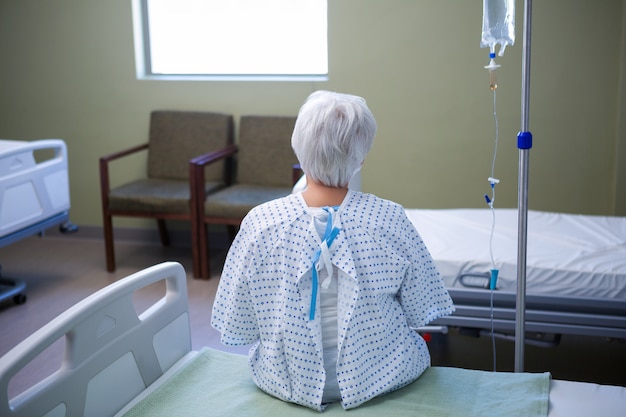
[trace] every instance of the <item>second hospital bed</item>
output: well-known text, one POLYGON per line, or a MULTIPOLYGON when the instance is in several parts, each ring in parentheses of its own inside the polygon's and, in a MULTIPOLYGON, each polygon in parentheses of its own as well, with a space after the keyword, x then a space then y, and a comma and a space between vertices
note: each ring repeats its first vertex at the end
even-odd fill
MULTIPOLYGON (((2 140, 0 142, 0 247, 6 246, 27 237, 40 233, 53 226, 60 225, 67 227, 61 231, 74 231, 76 227, 69 222, 70 197, 69 189, 67 151, 65 143, 62 139, 45 139, 33 141, 2 140)), ((26 285, 22 280, 14 280, 0 277, 0 300, 12 297, 17 304, 25 301, 24 289, 26 285)))
MULTIPOLYGON (((280 401, 261 392, 251 380, 245 356, 208 349, 192 350, 185 271, 179 263, 167 262, 143 270, 109 285, 68 309, 0 358, 0 415, 5 416, 127 416, 245 416, 290 417, 319 415, 317 411, 280 401), (60 339, 64 342, 64 358, 59 369, 22 393, 9 395, 10 380, 42 352, 60 339), (165 282, 163 296, 147 307, 136 303, 135 294, 144 287, 165 282)), ((413 383, 392 393, 374 399, 347 413, 362 416, 401 415, 412 416, 470 416, 579 417, 593 415, 620 417, 626 407, 626 388, 588 383, 554 380, 546 373, 513 373, 480 371, 456 368, 432 367, 413 383)), ((322 413, 330 417, 347 414, 336 402, 322 413)))
MULTIPOLYGON (((539 334, 567 334, 626 339, 626 217, 565 214, 532 210, 528 212, 526 280, 526 331, 539 334)), ((455 313, 436 322, 442 325, 474 329, 490 332, 492 327, 491 316, 493 310, 493 331, 506 338, 515 328, 517 273, 518 213, 516 209, 437 209, 406 209, 407 214, 425 242, 438 266, 456 307, 455 313), (496 290, 492 294, 488 288, 490 273, 494 263, 499 272, 496 290)))

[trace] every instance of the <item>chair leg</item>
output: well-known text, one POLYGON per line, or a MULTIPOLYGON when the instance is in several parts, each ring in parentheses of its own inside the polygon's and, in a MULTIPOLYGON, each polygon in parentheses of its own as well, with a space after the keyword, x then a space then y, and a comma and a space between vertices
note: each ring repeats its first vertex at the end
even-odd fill
POLYGON ((170 244, 169 236, 166 224, 164 219, 157 219, 157 221, 159 232, 160 239, 163 246, 169 246, 170 244))
POLYGON ((238 227, 239 226, 234 225, 227 225, 228 234, 230 239, 230 240, 231 245, 237 235, 238 227))
POLYGON ((192 267, 193 275, 194 279, 203 278, 202 273, 201 259, 200 240, 199 236, 200 232, 199 230, 203 223, 196 221, 198 220, 193 217, 191 222, 192 252, 192 267))
POLYGON ((105 251, 107 270, 109 272, 114 272, 116 268, 115 256, 114 249, 113 237, 112 216, 106 212, 103 217, 103 226, 105 245, 105 251))
POLYGON ((210 279, 210 264, 208 242, 208 236, 207 225, 202 221, 197 230, 199 243, 199 254, 200 273, 200 277, 204 279, 210 279))
POLYGON ((200 278, 199 254, 197 233, 195 230, 196 225, 193 221, 191 224, 191 234, 192 242, 191 240, 192 258, 192 273, 194 279, 200 278))

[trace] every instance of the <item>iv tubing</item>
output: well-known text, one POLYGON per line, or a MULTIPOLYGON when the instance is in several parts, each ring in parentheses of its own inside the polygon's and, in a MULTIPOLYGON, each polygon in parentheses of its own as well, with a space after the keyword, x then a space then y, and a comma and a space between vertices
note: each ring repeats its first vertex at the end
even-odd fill
POLYGON ((492 224, 490 234, 489 250, 492 266, 490 282, 490 313, 493 362, 493 372, 496 372, 497 368, 495 337, 493 306, 493 296, 495 288, 494 273, 497 278, 497 270, 493 253, 493 241, 496 219, 494 206, 495 196, 495 184, 499 182, 495 177, 495 164, 497 155, 499 132, 499 128, 497 115, 496 98, 496 90, 492 88, 493 94, 493 111, 495 130, 495 134, 494 149, 491 168, 491 175, 488 179, 491 185, 492 197, 488 204, 491 210, 492 216, 492 224))
POLYGON ((494 149, 491 167, 491 175, 488 179, 491 185, 492 196, 488 203, 492 213, 492 224, 491 228, 489 249, 492 268, 496 269, 495 260, 493 254, 493 237, 495 226, 495 212, 494 208, 495 194, 495 185, 500 181, 495 178, 495 168, 498 146, 499 131, 497 114, 496 109, 496 90, 493 90, 493 112, 495 128, 495 136, 494 149))

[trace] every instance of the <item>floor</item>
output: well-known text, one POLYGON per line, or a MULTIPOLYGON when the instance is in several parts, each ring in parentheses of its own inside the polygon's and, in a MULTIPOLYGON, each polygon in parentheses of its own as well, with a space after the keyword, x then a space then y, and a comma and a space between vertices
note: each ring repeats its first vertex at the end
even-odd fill
MULTIPOLYGON (((225 249, 214 249, 212 259, 212 280, 193 280, 191 273, 191 249, 181 244, 163 248, 157 242, 135 241, 116 242, 117 270, 113 273, 106 272, 103 243, 99 238, 81 237, 81 231, 74 235, 51 234, 44 237, 35 236, 0 249, 0 259, 3 277, 24 280, 26 284, 27 303, 17 305, 11 300, 0 301, 0 355, 3 355, 47 322, 86 296, 119 279, 156 263, 171 260, 180 262, 188 272, 188 289, 193 350, 206 346, 244 354, 248 348, 227 348, 219 343, 219 334, 209 325, 212 303, 219 280, 219 272, 225 256, 225 249)), ((526 345, 524 351, 524 370, 531 372, 551 372, 553 378, 626 386, 626 341, 606 340, 600 338, 564 336, 558 346, 549 348, 526 345)), ((493 370, 494 356, 492 345, 495 342, 496 366, 497 371, 514 371, 514 342, 462 335, 457 329, 451 329, 447 335, 433 334, 429 343, 433 365, 493 370)), ((59 340, 56 344, 11 381, 9 392, 19 392, 59 367, 64 340, 59 340)))

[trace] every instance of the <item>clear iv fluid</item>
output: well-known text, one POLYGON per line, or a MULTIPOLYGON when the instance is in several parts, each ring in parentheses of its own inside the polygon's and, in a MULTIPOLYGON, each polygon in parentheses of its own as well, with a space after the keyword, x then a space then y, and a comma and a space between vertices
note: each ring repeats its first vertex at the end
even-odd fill
POLYGON ((489 72, 489 77, 490 89, 492 90, 496 90, 497 88, 497 78, 495 69, 490 69, 489 72))
POLYGON ((500 44, 499 56, 503 56, 506 45, 514 45, 515 35, 515 0, 483 0, 483 20, 481 40, 481 47, 489 47, 491 52, 495 53, 496 45, 500 44))
POLYGON ((515 37, 515 0, 483 0, 483 23, 481 41, 481 47, 489 47, 490 51, 490 62, 485 68, 489 70, 489 77, 490 89, 494 92, 497 88, 497 84, 496 69, 501 66, 495 63, 496 53, 496 45, 500 44, 499 56, 503 56, 504 51, 507 45, 513 45, 515 37))

